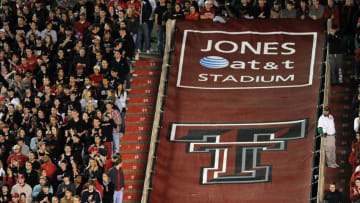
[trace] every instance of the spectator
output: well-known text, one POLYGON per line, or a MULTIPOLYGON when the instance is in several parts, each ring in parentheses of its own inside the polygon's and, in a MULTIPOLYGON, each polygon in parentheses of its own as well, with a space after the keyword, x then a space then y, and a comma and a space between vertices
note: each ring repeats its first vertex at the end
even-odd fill
MULTIPOLYGON (((44 187, 48 186, 49 191, 48 193, 53 194, 53 188, 48 182, 46 176, 41 176, 39 180, 39 184, 38 184, 33 187, 32 195, 33 199, 37 199, 35 200, 39 201, 39 199, 44 199, 44 198, 40 196, 38 199, 38 197, 40 193, 44 191, 44 187)), ((49 200, 51 199, 50 197, 49 200)), ((46 193, 44 193, 46 194, 48 194, 46 193)), ((47 196, 49 195, 45 195, 47 196)))
POLYGON ((270 11, 270 18, 273 19, 279 19, 280 17, 280 13, 281 9, 280 4, 278 1, 275 1, 273 7, 270 11))
POLYGON ((286 9, 282 9, 280 12, 280 18, 291 19, 295 19, 296 17, 296 12, 294 4, 290 1, 287 1, 286 5, 286 9))
POLYGON ((7 202, 11 201, 12 195, 10 194, 9 185, 5 184, 1 186, 2 190, 1 188, 0 198, 0 202, 7 202))
POLYGON ((74 199, 72 192, 73 191, 69 188, 66 188, 64 198, 63 196, 60 200, 60 203, 73 203, 74 199))
POLYGON ((44 184, 41 188, 41 190, 37 196, 36 198, 34 197, 37 200, 35 201, 42 202, 50 202, 51 199, 52 201, 53 193, 52 194, 51 190, 52 189, 49 183, 44 183, 44 184))
POLYGON ((355 181, 355 186, 352 186, 350 189, 350 199, 352 202, 356 202, 356 201, 360 200, 360 178, 357 178, 355 181))
POLYGON ((334 85, 340 84, 340 86, 343 82, 342 66, 343 60, 343 56, 344 48, 342 38, 342 34, 339 28, 334 24, 333 24, 328 34, 329 49, 328 51, 329 53, 328 58, 330 66, 331 72, 331 83, 334 85))
POLYGON ((94 181, 90 180, 88 183, 87 188, 82 193, 81 198, 81 202, 89 202, 100 203, 102 201, 101 198, 100 192, 97 190, 96 190, 94 181))
POLYGON ((11 190, 11 194, 17 193, 18 194, 25 193, 26 195, 26 201, 27 203, 31 203, 32 201, 32 189, 30 185, 29 185, 25 182, 25 178, 23 174, 19 174, 17 182, 19 182, 13 186, 11 190))
POLYGON ((104 202, 111 203, 113 202, 114 190, 114 185, 110 180, 109 175, 107 173, 103 173, 102 178, 102 185, 104 194, 102 200, 104 202))
POLYGON ((195 6, 192 5, 190 8, 190 11, 185 15, 185 19, 191 21, 198 21, 200 19, 200 15, 198 11, 197 13, 195 6))
POLYGON ((149 26, 148 24, 151 16, 152 10, 151 4, 150 4, 149 0, 140 0, 141 9, 139 13, 140 17, 139 20, 139 24, 137 33, 136 44, 136 48, 139 53, 143 48, 142 43, 143 38, 145 42, 145 47, 146 53, 150 53, 150 41, 149 30, 149 26))
POLYGON ((108 172, 111 181, 114 185, 114 200, 113 198, 114 203, 121 203, 123 199, 123 193, 125 186, 124 174, 122 168, 122 163, 121 159, 117 159, 114 164, 114 165, 108 172))
POLYGON ((318 131, 321 136, 325 136, 326 150, 325 148, 327 166, 333 168, 337 168, 340 166, 336 163, 336 159, 335 132, 336 134, 334 118, 333 117, 330 113, 330 108, 326 105, 323 110, 323 115, 320 116, 318 123, 318 131))
POLYGON ((64 174, 63 178, 63 182, 58 186, 57 191, 55 195, 59 198, 61 199, 65 195, 65 191, 68 189, 70 189, 72 193, 72 195, 75 195, 76 193, 76 189, 75 184, 70 181, 70 176, 71 178, 70 174, 64 174))
POLYGON ((19 165, 20 167, 24 165, 27 160, 27 157, 23 154, 21 152, 20 147, 19 145, 15 145, 13 148, 13 152, 14 151, 8 158, 7 162, 8 166, 10 164, 14 164, 14 162, 19 162, 19 165))
POLYGON ((309 8, 309 17, 314 20, 317 20, 322 18, 323 16, 324 10, 324 6, 320 4, 319 5, 319 0, 311 0, 313 1, 313 5, 309 8))
POLYGON ((215 9, 211 6, 213 6, 211 2, 210 1, 206 1, 205 3, 205 7, 200 11, 200 19, 205 20, 209 19, 212 20, 215 16, 215 9))
POLYGON ((307 1, 303 0, 300 3, 300 8, 298 8, 297 13, 297 18, 303 20, 310 18, 309 13, 309 9, 307 1))
POLYGON ((57 40, 57 34, 55 30, 53 30, 53 27, 52 22, 47 22, 46 25, 46 29, 45 29, 41 32, 41 36, 42 40, 45 40, 46 36, 51 36, 52 43, 55 44, 56 44, 57 40))
POLYGON ((270 9, 267 5, 264 0, 258 0, 258 3, 254 8, 253 14, 255 18, 264 19, 268 19, 270 15, 270 9))

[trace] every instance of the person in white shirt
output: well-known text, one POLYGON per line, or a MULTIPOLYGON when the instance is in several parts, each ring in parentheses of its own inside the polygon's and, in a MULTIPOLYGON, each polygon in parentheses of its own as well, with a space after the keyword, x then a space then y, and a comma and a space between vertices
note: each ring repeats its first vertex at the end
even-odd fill
POLYGON ((323 110, 323 115, 321 115, 318 121, 318 131, 320 135, 320 136, 324 137, 325 145, 325 151, 327 166, 331 168, 336 168, 340 166, 336 163, 336 154, 335 135, 336 131, 335 129, 335 125, 334 118, 330 113, 330 108, 326 105, 323 110))
POLYGON ((359 116, 354 119, 354 129, 355 133, 358 133, 360 129, 359 130, 360 123, 359 119, 360 115, 360 111, 359 113, 359 116))

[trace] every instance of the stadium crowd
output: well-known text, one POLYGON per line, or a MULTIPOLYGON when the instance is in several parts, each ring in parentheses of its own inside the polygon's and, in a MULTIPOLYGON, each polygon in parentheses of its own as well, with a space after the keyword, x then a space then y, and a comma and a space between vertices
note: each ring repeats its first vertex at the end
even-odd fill
MULTIPOLYGON (((329 0, 328 2, 311 1, 229 0, 168 0, 127 0, 1 0, 0 9, 0 162, 0 202, 42 202, 122 202, 123 192, 125 187, 121 156, 119 150, 121 138, 125 131, 126 101, 131 78, 130 65, 137 52, 151 52, 153 27, 157 34, 157 51, 163 54, 165 41, 165 24, 168 19, 187 20, 191 21, 204 20, 225 23, 228 18, 265 19, 287 18, 310 19, 314 20, 331 18, 334 25, 330 35, 335 36, 335 43, 345 44, 336 53, 354 54, 358 28, 359 2, 329 0)), ((338 78, 342 67, 336 67, 334 73, 338 78)), ((338 60, 335 56, 334 63, 338 60)))

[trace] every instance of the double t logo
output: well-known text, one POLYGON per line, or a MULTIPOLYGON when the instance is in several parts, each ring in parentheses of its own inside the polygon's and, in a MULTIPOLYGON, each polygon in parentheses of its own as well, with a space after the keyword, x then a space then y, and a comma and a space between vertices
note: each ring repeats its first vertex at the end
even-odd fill
POLYGON ((308 122, 307 118, 302 120, 282 122, 260 123, 219 124, 182 124, 170 123, 170 141, 175 142, 187 142, 186 152, 193 153, 211 153, 211 165, 206 167, 201 167, 200 184, 229 184, 256 183, 267 182, 271 181, 272 165, 261 165, 261 152, 270 151, 285 151, 287 148, 287 142, 291 140, 303 139, 307 136, 308 122))

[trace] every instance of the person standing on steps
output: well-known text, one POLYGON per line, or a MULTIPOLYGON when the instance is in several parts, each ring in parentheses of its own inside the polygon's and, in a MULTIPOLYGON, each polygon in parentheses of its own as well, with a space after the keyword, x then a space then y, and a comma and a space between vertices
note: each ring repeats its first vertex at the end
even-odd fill
POLYGON ((334 118, 330 113, 330 108, 326 105, 323 110, 323 114, 320 117, 318 121, 318 132, 320 136, 324 137, 325 145, 325 149, 327 166, 331 168, 338 168, 339 166, 336 162, 336 155, 335 134, 336 132, 335 127, 335 123, 334 118))

